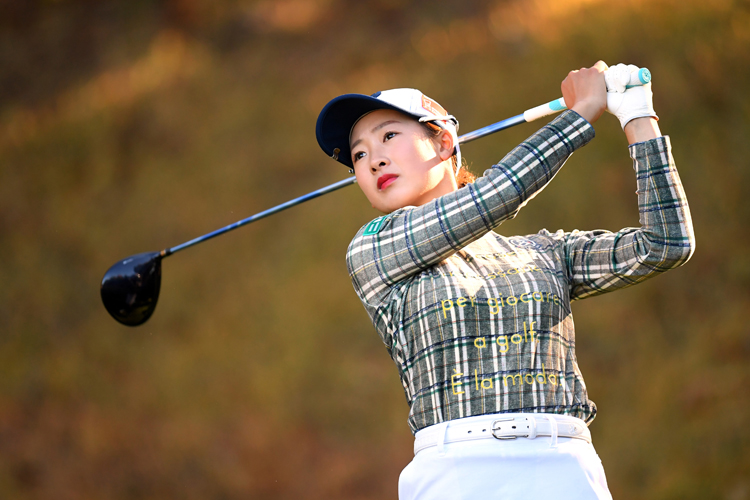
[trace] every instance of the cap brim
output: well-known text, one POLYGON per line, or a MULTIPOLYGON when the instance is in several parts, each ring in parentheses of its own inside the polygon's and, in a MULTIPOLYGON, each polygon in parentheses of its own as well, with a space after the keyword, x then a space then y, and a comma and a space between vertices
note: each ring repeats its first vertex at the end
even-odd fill
POLYGON ((316 137, 319 144, 325 153, 348 167, 353 168, 349 143, 351 129, 362 116, 372 111, 380 109, 391 109, 404 113, 404 110, 368 95, 360 94, 345 94, 331 100, 323 109, 319 115, 316 126, 316 137))

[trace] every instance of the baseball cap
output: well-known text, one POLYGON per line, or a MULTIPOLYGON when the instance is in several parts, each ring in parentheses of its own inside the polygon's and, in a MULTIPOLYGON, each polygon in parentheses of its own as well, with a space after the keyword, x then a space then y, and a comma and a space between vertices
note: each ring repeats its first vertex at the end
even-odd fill
POLYGON ((389 109, 401 112, 413 117, 421 122, 430 122, 450 132, 453 137, 457 159, 456 174, 461 167, 461 159, 457 132, 459 124, 455 117, 448 114, 442 106, 416 89, 400 88, 377 92, 371 95, 359 94, 345 94, 333 99, 324 107, 319 115, 316 126, 316 137, 320 146, 326 154, 349 168, 353 168, 349 143, 351 131, 359 119, 370 112, 381 109, 389 109))

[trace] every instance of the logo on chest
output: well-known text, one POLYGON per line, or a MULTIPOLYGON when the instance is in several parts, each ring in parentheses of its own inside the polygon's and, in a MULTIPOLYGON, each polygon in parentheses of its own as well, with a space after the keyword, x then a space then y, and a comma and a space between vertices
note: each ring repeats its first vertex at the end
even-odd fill
POLYGON ((535 291, 533 292, 526 292, 519 295, 509 295, 505 296, 502 294, 495 298, 483 298, 474 296, 466 297, 459 297, 455 299, 448 299, 442 300, 440 305, 444 319, 447 319, 448 313, 455 308, 463 308, 467 307, 476 308, 487 308, 491 316, 500 314, 502 308, 509 307, 516 307, 519 303, 528 304, 534 302, 554 303, 556 305, 560 305, 560 298, 557 294, 550 292, 535 291))

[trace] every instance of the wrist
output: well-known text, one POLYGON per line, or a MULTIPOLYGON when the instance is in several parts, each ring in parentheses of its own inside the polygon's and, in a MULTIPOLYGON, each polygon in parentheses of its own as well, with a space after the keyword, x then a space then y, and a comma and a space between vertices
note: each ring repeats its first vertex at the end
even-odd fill
POLYGON ((602 107, 600 102, 585 100, 582 101, 577 101, 571 109, 576 112, 591 124, 597 121, 599 117, 603 114, 604 108, 602 107))
POLYGON ((652 117, 640 117, 629 121, 624 128, 625 133, 629 144, 633 144, 653 139, 662 136, 656 119, 652 117))

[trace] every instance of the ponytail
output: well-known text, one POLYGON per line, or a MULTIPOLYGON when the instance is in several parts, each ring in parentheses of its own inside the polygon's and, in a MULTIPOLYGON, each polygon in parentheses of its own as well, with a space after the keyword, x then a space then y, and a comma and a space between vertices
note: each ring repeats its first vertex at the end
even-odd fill
MULTIPOLYGON (((456 177, 456 181, 459 188, 462 188, 469 184, 473 183, 476 179, 476 176, 472 173, 464 166, 462 166, 458 173, 456 177)), ((452 160, 455 162, 455 155, 452 160)))

